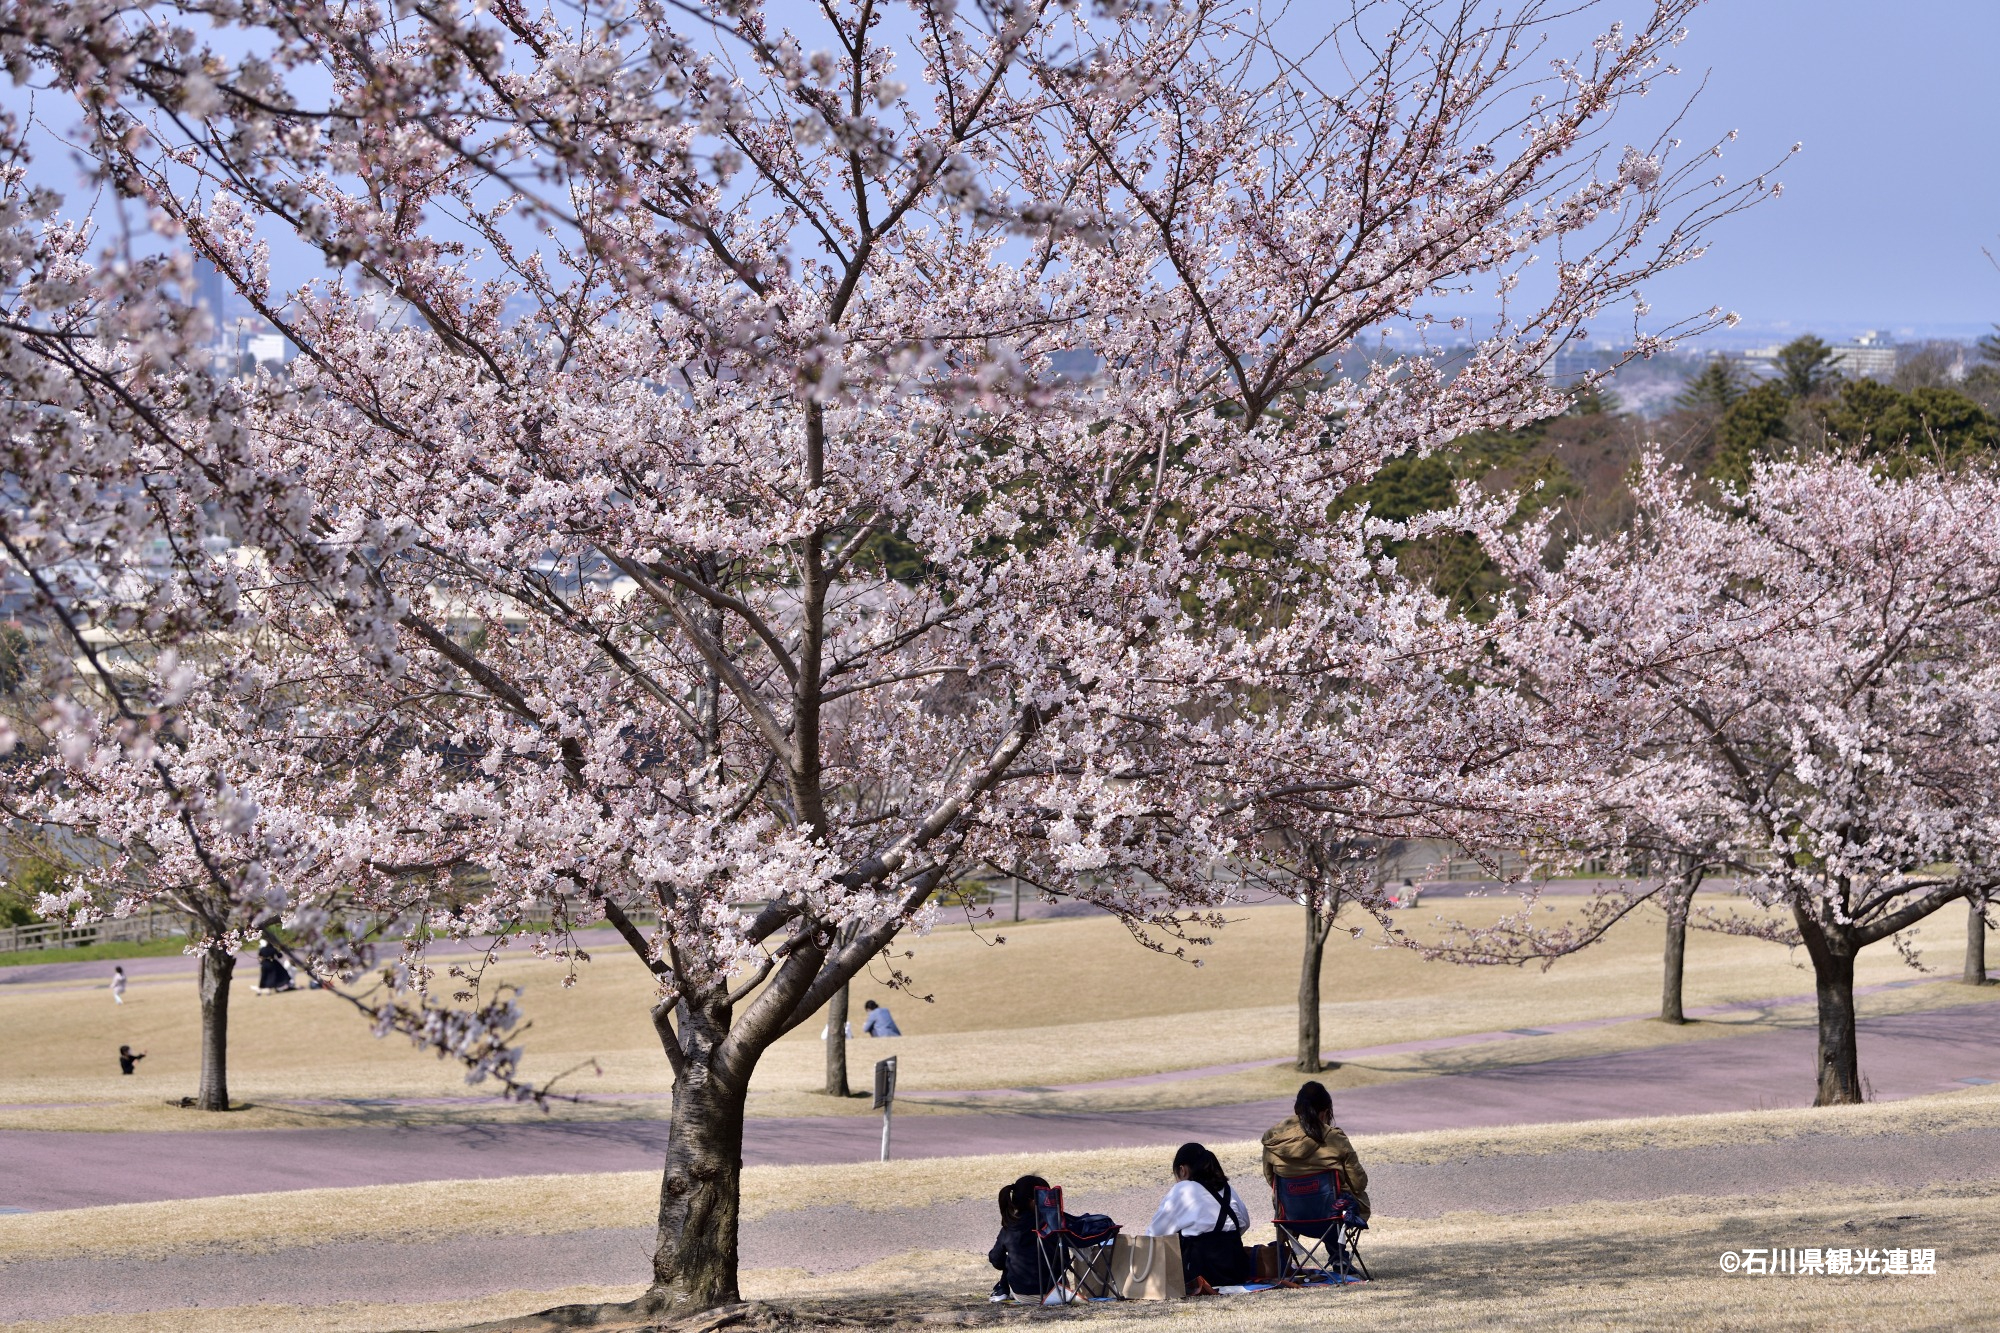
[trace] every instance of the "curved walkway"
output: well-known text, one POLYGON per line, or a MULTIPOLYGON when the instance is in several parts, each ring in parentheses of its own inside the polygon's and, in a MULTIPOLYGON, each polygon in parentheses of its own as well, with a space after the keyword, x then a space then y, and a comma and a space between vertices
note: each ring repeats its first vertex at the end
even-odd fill
MULTIPOLYGON (((668 1131, 663 1119, 382 1128, 114 1133, 0 1131, 0 1208, 38 1210, 303 1188, 546 1173, 657 1169, 668 1131)), ((1337 1104, 1342 1125, 1356 1134, 1803 1106, 1813 1097, 1814 1033, 1801 1028, 1474 1072, 1418 1078, 1342 1091, 1337 1104)), ((1127 1113, 1014 1112, 988 1105, 965 1115, 907 1117, 894 1126, 897 1156, 924 1157, 1254 1138, 1290 1110, 1283 1100, 1231 1106, 1127 1113)), ((2000 1078, 2000 1003, 1971 1004, 1862 1021, 1861 1067, 1877 1099, 1888 1100, 2000 1078)), ((880 1125, 871 1117, 752 1119, 746 1128, 746 1165, 873 1160, 878 1150, 880 1125)))

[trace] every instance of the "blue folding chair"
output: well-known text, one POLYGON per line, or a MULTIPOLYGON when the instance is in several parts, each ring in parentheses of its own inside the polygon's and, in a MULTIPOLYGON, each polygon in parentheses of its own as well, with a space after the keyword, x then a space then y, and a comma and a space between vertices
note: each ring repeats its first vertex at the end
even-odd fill
POLYGON ((1287 1276, 1338 1282, 1355 1281, 1357 1268, 1360 1278, 1373 1279, 1358 1253, 1358 1234, 1367 1225, 1339 1170, 1296 1177, 1278 1177, 1274 1224, 1282 1245, 1287 1276))
POLYGON ((1111 1265, 1113 1242, 1120 1229, 1109 1217, 1093 1214, 1074 1216, 1064 1213, 1061 1187, 1049 1186, 1034 1188, 1035 1229, 1040 1242, 1037 1248, 1045 1290, 1061 1303, 1116 1298, 1111 1265))

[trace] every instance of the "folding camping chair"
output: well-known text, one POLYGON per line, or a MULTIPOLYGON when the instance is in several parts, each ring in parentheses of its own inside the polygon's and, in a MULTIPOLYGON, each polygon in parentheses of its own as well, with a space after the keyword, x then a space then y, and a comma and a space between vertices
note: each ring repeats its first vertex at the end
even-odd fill
POLYGON ((1035 1230, 1039 1240, 1037 1250, 1045 1289, 1056 1302, 1067 1304, 1077 1300, 1116 1299, 1111 1267, 1114 1239, 1121 1228, 1107 1217, 1091 1214, 1072 1216, 1062 1211, 1062 1188, 1053 1186, 1034 1188, 1035 1230))
POLYGON ((1339 1170, 1298 1177, 1278 1177, 1274 1225, 1280 1238, 1287 1275, 1320 1275, 1331 1280, 1352 1280, 1358 1267, 1361 1277, 1373 1279, 1358 1253, 1358 1232, 1366 1226, 1339 1170))

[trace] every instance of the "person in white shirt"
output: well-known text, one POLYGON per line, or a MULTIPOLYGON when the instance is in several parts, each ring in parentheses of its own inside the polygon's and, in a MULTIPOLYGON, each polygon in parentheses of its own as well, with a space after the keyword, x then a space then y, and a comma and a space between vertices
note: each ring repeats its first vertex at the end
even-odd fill
POLYGON ((1253 1277, 1252 1257, 1242 1241, 1249 1222, 1247 1207, 1229 1184, 1215 1155, 1197 1142, 1183 1145, 1174 1158, 1175 1183, 1169 1190, 1148 1227, 1148 1235, 1178 1234, 1187 1294, 1238 1287, 1253 1277))
POLYGON ((1242 1197, 1230 1187, 1214 1154, 1198 1143, 1188 1143, 1179 1148, 1173 1163, 1175 1183, 1164 1196, 1144 1234, 1155 1236, 1174 1235, 1186 1232, 1207 1233, 1216 1227, 1221 1211, 1218 1192, 1228 1198, 1238 1231, 1249 1228, 1249 1216, 1242 1197))

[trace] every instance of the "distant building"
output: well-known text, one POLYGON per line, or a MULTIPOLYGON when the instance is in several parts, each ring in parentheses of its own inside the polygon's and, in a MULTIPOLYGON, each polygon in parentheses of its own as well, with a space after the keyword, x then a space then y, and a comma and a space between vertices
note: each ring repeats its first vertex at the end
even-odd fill
POLYGON ((1872 330, 1858 336, 1853 342, 1835 345, 1832 349, 1834 367, 1848 378, 1886 378, 1894 374, 1898 359, 1898 349, 1885 335, 1872 330))
POLYGON ((1567 383, 1584 375, 1604 370, 1613 362, 1616 353, 1584 340, 1573 340, 1560 348, 1552 357, 1545 370, 1546 376, 1559 383, 1567 383))
POLYGON ((265 333, 249 337, 245 345, 246 356, 259 365, 283 366, 286 359, 286 339, 279 333, 265 333))
MULTIPOLYGON (((1849 342, 1830 345, 1831 365, 1845 378, 1887 378, 1895 372, 1900 350, 1882 333, 1868 330, 1849 342)), ((1750 380, 1766 380, 1780 377, 1777 358, 1784 344, 1773 344, 1745 349, 1737 363, 1750 380)))
POLYGON ((1738 353, 1717 352, 1718 359, 1732 360, 1747 379, 1754 382, 1775 378, 1778 373, 1775 359, 1780 349, 1779 343, 1762 347, 1747 348, 1738 353))
POLYGON ((195 304, 206 310, 213 326, 219 334, 227 320, 229 289, 221 271, 207 260, 197 257, 193 262, 195 290, 193 294, 195 304))

